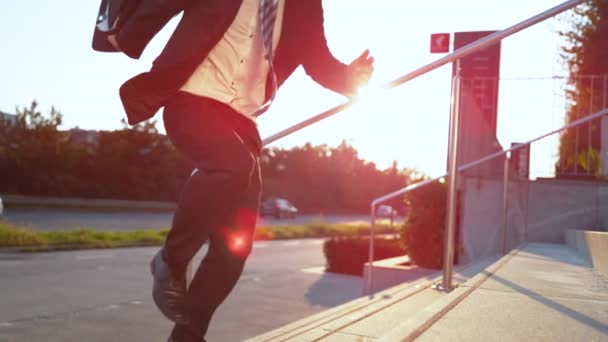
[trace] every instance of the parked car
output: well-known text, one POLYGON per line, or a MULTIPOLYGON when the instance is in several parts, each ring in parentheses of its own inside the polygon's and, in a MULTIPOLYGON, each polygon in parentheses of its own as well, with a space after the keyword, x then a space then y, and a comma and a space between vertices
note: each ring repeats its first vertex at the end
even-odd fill
POLYGON ((276 218, 296 218, 298 211, 298 209, 291 203, 288 200, 280 198, 273 198, 262 202, 260 210, 260 216, 272 216, 276 218))
POLYGON ((0 196, 0 217, 2 217, 3 213, 3 208, 4 210, 3 205, 2 199, 0 196))
POLYGON ((398 215, 398 213, 396 209, 389 205, 381 205, 377 208, 376 213, 376 217, 381 218, 387 218, 392 220, 396 218, 398 215))

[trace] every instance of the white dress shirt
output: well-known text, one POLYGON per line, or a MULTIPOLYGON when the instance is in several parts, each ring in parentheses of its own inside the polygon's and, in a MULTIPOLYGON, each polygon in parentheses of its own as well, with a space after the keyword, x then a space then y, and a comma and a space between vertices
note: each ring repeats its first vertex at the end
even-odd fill
MULTIPOLYGON (((235 19, 222 38, 210 52, 207 58, 202 62, 183 86, 181 90, 198 96, 207 97, 229 105, 235 110, 253 120, 253 114, 261 108, 265 99, 266 82, 269 70, 269 63, 264 59, 265 51, 259 15, 260 0, 244 0, 235 19)), ((278 0, 277 14, 273 34, 273 56, 279 42, 281 31, 284 7, 284 0, 278 0)))

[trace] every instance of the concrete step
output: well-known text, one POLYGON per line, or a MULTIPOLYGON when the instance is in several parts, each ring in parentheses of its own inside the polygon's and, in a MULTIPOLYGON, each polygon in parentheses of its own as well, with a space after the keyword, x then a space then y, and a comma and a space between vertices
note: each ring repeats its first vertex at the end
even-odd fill
MULTIPOLYGON (((419 280, 403 284, 380 292, 372 296, 363 297, 329 310, 293 323, 275 330, 248 340, 252 342, 289 341, 363 341, 379 338, 427 306, 444 297, 446 293, 434 289, 433 285, 441 280, 441 272, 437 272, 431 275, 419 280)), ((495 262, 497 258, 488 258, 472 264, 455 268, 454 280, 461 284, 483 270, 489 265, 495 262)))
POLYGON ((504 341, 604 341, 608 336, 608 280, 604 278, 571 249, 564 245, 533 243, 514 250, 446 296, 440 298, 382 336, 379 342, 408 341, 444 341, 448 340, 477 341, 499 340, 504 341))

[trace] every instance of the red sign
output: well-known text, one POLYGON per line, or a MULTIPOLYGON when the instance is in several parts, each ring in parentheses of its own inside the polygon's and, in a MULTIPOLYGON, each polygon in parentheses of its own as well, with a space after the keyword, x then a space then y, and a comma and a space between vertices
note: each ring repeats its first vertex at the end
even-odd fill
POLYGON ((450 52, 450 34, 448 33, 441 33, 437 34, 432 34, 431 37, 431 53, 446 53, 450 52))

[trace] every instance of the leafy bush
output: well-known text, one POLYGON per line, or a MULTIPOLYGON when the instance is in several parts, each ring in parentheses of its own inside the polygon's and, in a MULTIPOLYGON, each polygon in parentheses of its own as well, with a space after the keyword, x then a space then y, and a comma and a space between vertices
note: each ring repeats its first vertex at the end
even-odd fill
POLYGON ((401 232, 401 238, 405 246, 407 246, 407 253, 413 262, 419 266, 427 268, 440 269, 443 264, 443 257, 444 235, 446 220, 446 209, 447 187, 446 183, 435 182, 411 192, 406 195, 406 202, 409 209, 408 216, 401 232))
MULTIPOLYGON (((324 252, 326 259, 326 271, 331 272, 355 275, 362 275, 364 263, 368 262, 369 254, 369 245, 370 241, 369 237, 337 237, 325 241, 324 246, 324 252)), ((375 247, 374 260, 379 260, 404 255, 405 251, 399 239, 394 239, 376 238, 374 241, 375 247)))

